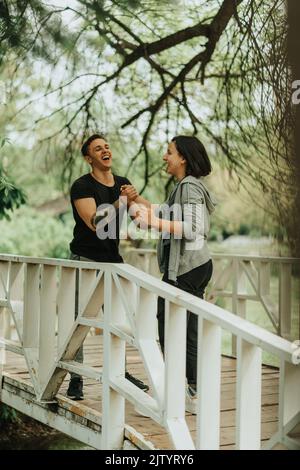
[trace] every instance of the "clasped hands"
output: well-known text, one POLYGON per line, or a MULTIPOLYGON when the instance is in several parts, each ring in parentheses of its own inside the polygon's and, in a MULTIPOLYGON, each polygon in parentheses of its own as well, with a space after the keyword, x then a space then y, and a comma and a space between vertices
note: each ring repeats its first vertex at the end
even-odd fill
POLYGON ((136 199, 140 196, 134 186, 130 185, 122 185, 121 188, 121 197, 126 197, 128 202, 129 208, 129 214, 136 224, 140 228, 145 230, 152 227, 158 230, 159 228, 159 221, 160 219, 156 216, 155 212, 158 205, 151 204, 149 207, 141 203, 136 202, 136 199))
POLYGON ((129 205, 134 202, 139 195, 138 191, 136 189, 133 185, 122 185, 121 187, 121 191, 120 196, 123 197, 127 198, 127 201, 129 205))

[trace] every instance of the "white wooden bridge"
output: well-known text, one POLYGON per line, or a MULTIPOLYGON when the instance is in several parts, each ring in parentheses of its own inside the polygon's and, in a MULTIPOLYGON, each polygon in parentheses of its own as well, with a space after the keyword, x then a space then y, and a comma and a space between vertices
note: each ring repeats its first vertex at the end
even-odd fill
POLYGON ((0 338, 2 349, 1 401, 26 414, 97 449, 243 449, 300 448, 300 379, 299 350, 292 340, 299 338, 299 312, 295 331, 292 303, 292 287, 299 282, 299 261, 291 258, 270 258, 214 255, 215 275, 206 302, 164 283, 148 273, 156 270, 153 251, 139 249, 128 254, 127 259, 142 270, 127 264, 94 263, 4 255, 0 255, 0 338), (198 395, 196 416, 185 412, 185 387, 186 309, 198 315, 198 395), (254 301, 262 305, 272 324, 275 334, 245 320, 248 301, 254 301), (68 372, 77 372, 84 377, 85 400, 78 402, 70 401, 65 395, 68 382, 68 372), (158 295, 166 301, 165 359, 163 359, 157 340, 156 304, 158 295), (145 393, 124 378, 125 362, 127 370, 150 385, 150 393, 145 393), (222 355, 222 330, 232 335, 233 357, 222 355), (262 364, 262 351, 270 352, 278 361, 278 368, 262 364), (270 272, 278 270, 278 302, 274 302, 270 272), (231 312, 214 305, 217 298, 232 298, 231 312), (76 270, 79 278, 79 317, 74 321, 76 278, 76 270), (84 341, 84 365, 74 361, 77 350, 84 341))

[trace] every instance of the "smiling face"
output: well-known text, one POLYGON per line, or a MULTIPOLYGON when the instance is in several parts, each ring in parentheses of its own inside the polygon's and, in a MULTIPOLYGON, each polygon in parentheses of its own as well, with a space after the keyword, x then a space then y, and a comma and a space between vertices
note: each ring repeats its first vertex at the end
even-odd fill
POLYGON ((166 163, 167 164, 166 168, 166 172, 173 176, 174 176, 179 180, 185 177, 186 175, 186 160, 181 156, 177 150, 175 143, 173 141, 169 143, 167 151, 163 157, 163 159, 166 163))
POLYGON ((109 145, 105 140, 100 138, 96 138, 89 144, 88 151, 88 155, 85 156, 86 161, 92 165, 92 167, 96 167, 101 170, 109 170, 112 165, 112 153, 110 149, 109 145))

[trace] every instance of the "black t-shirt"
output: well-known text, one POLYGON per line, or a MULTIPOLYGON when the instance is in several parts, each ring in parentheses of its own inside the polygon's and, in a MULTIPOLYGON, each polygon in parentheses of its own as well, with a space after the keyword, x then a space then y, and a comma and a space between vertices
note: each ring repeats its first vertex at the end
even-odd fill
POLYGON ((89 173, 79 178, 72 184, 70 192, 72 208, 75 221, 75 225, 73 233, 73 239, 70 245, 71 252, 78 255, 100 262, 124 262, 119 253, 119 215, 117 211, 116 228, 116 239, 107 238, 103 240, 99 239, 96 233, 89 228, 81 218, 78 213, 74 204, 74 200, 85 198, 94 198, 97 207, 102 204, 112 204, 119 198, 121 185, 131 184, 127 178, 114 175, 115 184, 112 188, 96 181, 89 173))

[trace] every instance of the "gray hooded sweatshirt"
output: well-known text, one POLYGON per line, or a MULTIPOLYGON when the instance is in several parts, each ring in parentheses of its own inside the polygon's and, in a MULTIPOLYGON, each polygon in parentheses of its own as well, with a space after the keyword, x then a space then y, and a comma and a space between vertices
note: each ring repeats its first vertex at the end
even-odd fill
MULTIPOLYGON (((213 196, 211 195, 203 182, 203 178, 196 178, 192 176, 188 176, 178 182, 165 205, 165 207, 173 207, 172 220, 178 220, 183 221, 183 236, 179 237, 173 234, 162 234, 158 243, 157 252, 159 268, 161 272, 165 272, 165 247, 167 242, 164 240, 169 237, 170 249, 168 271, 168 278, 173 281, 176 281, 177 277, 190 271, 195 268, 204 264, 211 259, 207 244, 207 238, 210 226, 210 215, 215 209, 216 202, 213 196)), ((169 218, 164 215, 162 210, 163 218, 169 218)))

